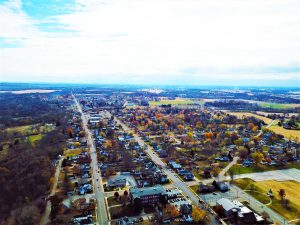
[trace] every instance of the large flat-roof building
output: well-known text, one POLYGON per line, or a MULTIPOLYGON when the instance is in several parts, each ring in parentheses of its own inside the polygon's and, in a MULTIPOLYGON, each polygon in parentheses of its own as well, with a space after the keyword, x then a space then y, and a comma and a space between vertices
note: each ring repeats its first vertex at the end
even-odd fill
POLYGON ((160 185, 156 185, 158 186, 151 187, 135 188, 137 187, 130 188, 130 194, 132 203, 133 201, 134 203, 135 199, 140 199, 142 204, 153 204, 157 203, 163 199, 166 199, 167 195, 167 193, 165 189, 160 185))

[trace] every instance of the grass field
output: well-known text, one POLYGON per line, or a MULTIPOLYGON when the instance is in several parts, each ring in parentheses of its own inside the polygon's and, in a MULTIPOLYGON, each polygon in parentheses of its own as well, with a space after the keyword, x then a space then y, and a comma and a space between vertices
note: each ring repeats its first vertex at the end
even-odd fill
POLYGON ((284 129, 284 128, 277 125, 277 123, 273 123, 275 124, 268 128, 275 133, 280 134, 287 138, 291 138, 291 137, 295 138, 298 137, 298 141, 300 141, 300 130, 292 130, 284 129))
POLYGON ((262 181, 256 182, 250 179, 247 178, 243 179, 238 179, 233 182, 242 189, 246 190, 250 189, 254 191, 246 191, 258 200, 265 204, 270 201, 268 197, 265 194, 271 189, 274 195, 274 198, 272 198, 272 203, 267 206, 280 214, 287 219, 291 220, 299 218, 300 212, 300 200, 299 202, 300 196, 300 183, 295 181, 276 181, 272 180, 262 181), (286 193, 286 199, 290 202, 287 204, 283 204, 278 194, 278 189, 284 189, 286 193))
POLYGON ((198 103, 199 105, 201 102, 200 100, 196 100, 180 98, 175 98, 177 99, 171 100, 162 99, 159 101, 149 101, 149 105, 152 106, 165 105, 169 104, 174 105, 186 105, 198 103))
POLYGON ((42 139, 43 135, 42 134, 38 134, 36 135, 32 135, 28 136, 28 140, 30 143, 34 145, 35 143, 42 139))
POLYGON ((264 102, 260 102, 259 105, 263 107, 277 109, 284 109, 293 108, 300 107, 300 104, 282 104, 274 103, 264 102))
POLYGON ((245 167, 241 165, 237 164, 233 165, 229 170, 234 172, 234 174, 241 174, 259 172, 264 172, 268 171, 284 169, 288 169, 293 168, 300 169, 300 163, 295 162, 291 162, 284 166, 272 166, 262 165, 260 164, 256 166, 245 167))
POLYGON ((32 128, 32 125, 26 125, 24 126, 11 127, 7 128, 7 130, 8 134, 12 134, 16 132, 22 134, 20 135, 25 135, 35 133, 37 133, 37 130, 32 128))
POLYGON ((65 151, 64 155, 67 157, 75 156, 80 154, 82 151, 81 149, 69 149, 65 151))
POLYGON ((263 121, 267 124, 271 123, 272 121, 272 119, 262 116, 247 112, 228 112, 229 114, 237 116, 238 118, 242 118, 244 116, 248 117, 252 117, 252 116, 259 119, 263 121))

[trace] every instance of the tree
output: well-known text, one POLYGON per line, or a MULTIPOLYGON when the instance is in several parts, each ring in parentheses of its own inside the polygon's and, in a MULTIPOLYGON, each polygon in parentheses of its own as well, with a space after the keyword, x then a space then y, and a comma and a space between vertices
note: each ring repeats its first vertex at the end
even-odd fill
POLYGON ((199 120, 196 124, 196 128, 199 129, 201 129, 203 127, 201 122, 199 120))
POLYGON ((254 152, 256 153, 252 153, 252 155, 251 155, 256 165, 257 165, 264 159, 264 155, 260 152, 254 152))
POLYGON ((231 181, 232 183, 234 179, 234 170, 229 170, 229 174, 231 181))
POLYGON ((107 177, 111 176, 115 174, 115 170, 112 168, 107 168, 106 171, 106 175, 107 177))
POLYGON ((177 127, 180 133, 182 133, 184 128, 185 127, 181 124, 180 123, 177 127))
POLYGON ((51 214, 50 214, 52 221, 55 217, 56 219, 56 215, 60 207, 60 205, 63 200, 62 198, 56 195, 52 195, 54 196, 50 196, 49 199, 51 203, 51 214))
POLYGON ((67 131, 68 134, 70 138, 73 138, 73 129, 72 128, 68 128, 67 131))
POLYGON ((285 198, 286 196, 286 193, 284 189, 279 189, 278 193, 281 199, 282 202, 285 198))
POLYGON ((34 205, 28 205, 30 206, 23 207, 19 216, 17 218, 19 219, 17 219, 20 225, 34 225, 39 223, 40 217, 40 213, 38 208, 34 205))
POLYGON ((187 135, 190 141, 194 140, 193 139, 193 132, 187 132, 187 135))
POLYGON ((134 201, 134 210, 137 212, 141 212, 143 208, 142 200, 139 198, 135 198, 134 201))
POLYGON ((202 223, 205 219, 206 214, 205 211, 201 210, 197 207, 193 206, 192 213, 192 217, 194 221, 195 222, 197 223, 202 221, 202 223))
POLYGON ((167 204, 166 209, 167 214, 168 212, 169 217, 177 217, 179 216, 179 212, 175 206, 170 204, 167 204))
POLYGON ((80 131, 79 133, 79 137, 85 137, 85 133, 86 135, 85 131, 80 131))
POLYGON ((212 171, 213 176, 216 177, 218 176, 221 171, 221 170, 218 165, 214 165, 212 171))
POLYGON ((116 200, 119 196, 119 193, 117 192, 116 193, 115 191, 114 196, 116 200))

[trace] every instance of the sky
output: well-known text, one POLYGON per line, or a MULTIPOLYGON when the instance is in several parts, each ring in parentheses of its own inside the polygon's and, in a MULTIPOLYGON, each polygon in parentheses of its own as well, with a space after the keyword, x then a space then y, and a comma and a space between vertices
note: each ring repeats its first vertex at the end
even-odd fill
POLYGON ((0 82, 37 82, 122 84, 194 85, 269 86, 300 86, 300 0, 133 0, 0 0, 0 82))

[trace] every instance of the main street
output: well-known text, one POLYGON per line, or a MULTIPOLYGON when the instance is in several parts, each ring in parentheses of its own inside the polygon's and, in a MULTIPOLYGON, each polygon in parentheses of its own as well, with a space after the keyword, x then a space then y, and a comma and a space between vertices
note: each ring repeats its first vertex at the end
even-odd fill
POLYGON ((92 138, 92 135, 88 127, 87 119, 86 118, 79 103, 74 95, 73 96, 74 100, 76 104, 78 110, 81 114, 83 128, 86 133, 86 136, 87 140, 90 150, 91 163, 92 175, 94 191, 97 202, 96 215, 97 213, 97 221, 99 225, 104 225, 108 224, 108 213, 107 213, 104 193, 101 174, 101 170, 99 173, 96 148, 94 142, 92 138))
MULTIPOLYGON (((168 166, 162 161, 160 157, 156 155, 152 149, 141 139, 141 137, 136 134, 133 134, 134 138, 139 144, 140 146, 144 146, 145 147, 145 151, 149 156, 155 164, 162 168, 162 170, 169 178, 173 183, 175 187, 182 191, 185 196, 189 198, 194 205, 199 205, 199 200, 201 199, 196 193, 192 191, 188 185, 183 181, 181 179, 178 175, 168 168, 168 166)), ((208 221, 211 224, 216 225, 221 224, 216 218, 213 214, 212 216, 209 211, 207 211, 208 221)), ((114 117, 115 122, 119 125, 121 125, 124 131, 129 133, 133 131, 125 124, 118 119, 118 118, 114 117)), ((106 113, 110 116, 112 116, 112 114, 108 112, 106 113)))

